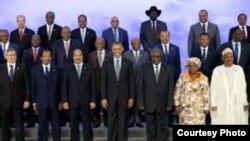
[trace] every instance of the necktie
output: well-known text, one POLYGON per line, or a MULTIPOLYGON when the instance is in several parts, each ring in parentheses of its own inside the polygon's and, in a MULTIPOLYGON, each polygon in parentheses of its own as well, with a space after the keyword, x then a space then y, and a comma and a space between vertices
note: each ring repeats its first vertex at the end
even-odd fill
POLYGON ((120 70, 119 58, 118 60, 117 58, 115 66, 115 70, 117 81, 119 80, 120 70))
POLYGON ((77 70, 78 78, 80 78, 81 74, 81 65, 79 64, 77 64, 77 70))
POLYGON ((205 62, 206 58, 206 49, 203 49, 202 54, 202 61, 205 62))
POLYGON ((166 43, 164 46, 165 49, 164 54, 167 55, 168 55, 168 49, 166 43))
POLYGON ((81 29, 81 34, 82 44, 84 44, 85 40, 85 34, 84 29, 81 29))
POLYGON ((102 55, 102 51, 99 51, 98 56, 98 60, 100 68, 102 67, 103 62, 102 55))
POLYGON ((69 45, 68 41, 66 42, 65 43, 65 50, 66 58, 68 58, 69 50, 69 45))
POLYGON ((6 44, 3 44, 2 47, 2 49, 4 57, 5 59, 6 51, 6 44))
POLYGON ((202 23, 202 29, 203 33, 206 33, 206 27, 205 23, 202 23))
POLYGON ((19 41, 22 41, 23 39, 23 31, 21 29, 19 32, 19 41))
POLYGON ((14 70, 13 65, 8 66, 10 67, 10 71, 9 75, 11 83, 14 79, 14 70))
POLYGON ((155 68, 155 78, 157 83, 158 83, 159 75, 160 72, 159 71, 158 65, 156 65, 155 68))
POLYGON ((242 38, 245 39, 246 39, 246 34, 244 26, 242 26, 242 38))
POLYGON ((238 62, 238 44, 236 42, 235 47, 234 54, 236 62, 238 62))
POLYGON ((139 54, 137 50, 135 54, 135 60, 137 64, 139 59, 139 54))
POLYGON ((53 27, 49 26, 48 36, 49 42, 51 40, 52 32, 52 28, 53 27))
POLYGON ((114 29, 114 37, 116 42, 118 42, 118 36, 117 29, 114 29))
POLYGON ((37 60, 37 49, 35 47, 33 50, 33 57, 35 63, 37 60))
POLYGON ((48 66, 46 66, 45 69, 45 76, 47 77, 49 74, 48 66))
POLYGON ((157 30, 156 21, 152 21, 152 28, 155 32, 157 30))

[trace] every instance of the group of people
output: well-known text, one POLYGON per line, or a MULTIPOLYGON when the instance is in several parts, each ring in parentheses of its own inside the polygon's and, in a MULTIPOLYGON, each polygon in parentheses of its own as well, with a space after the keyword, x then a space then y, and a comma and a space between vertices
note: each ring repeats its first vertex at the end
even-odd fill
POLYGON ((25 17, 21 15, 17 16, 17 22, 18 28, 10 33, 4 29, 0 29, 0 101, 2 136, 2 141, 10 141, 10 129, 13 119, 16 130, 16 141, 24 141, 23 113, 25 112, 28 123, 34 121, 34 110, 38 116, 38 141, 48 141, 49 120, 51 121, 53 140, 60 141, 60 127, 69 117, 71 141, 80 141, 79 122, 82 122, 84 141, 93 141, 93 132, 92 128, 100 126, 102 119, 108 130, 107 141, 124 141, 128 139, 128 127, 136 126, 143 127, 142 119, 144 111, 145 117, 148 141, 164 141, 168 139, 168 127, 173 111, 178 112, 179 124, 248 124, 248 112, 249 90, 250 58, 250 35, 250 27, 246 26, 247 16, 241 13, 238 17, 239 25, 230 30, 229 41, 221 45, 218 25, 208 22, 208 12, 202 8, 199 13, 199 22, 191 26, 188 39, 188 50, 189 58, 184 66, 189 70, 181 74, 181 67, 179 46, 170 43, 170 33, 165 22, 157 20, 162 11, 153 6, 144 12, 150 19, 141 24, 140 37, 131 39, 131 49, 130 49, 127 31, 119 26, 119 20, 117 16, 111 17, 111 27, 103 31, 102 37, 97 37, 95 31, 87 27, 87 18, 84 14, 78 16, 79 28, 72 30, 66 26, 62 27, 54 23, 55 15, 52 11, 46 12, 46 24, 38 29, 37 34, 25 25, 25 17), (100 117, 103 112, 103 118, 100 117))

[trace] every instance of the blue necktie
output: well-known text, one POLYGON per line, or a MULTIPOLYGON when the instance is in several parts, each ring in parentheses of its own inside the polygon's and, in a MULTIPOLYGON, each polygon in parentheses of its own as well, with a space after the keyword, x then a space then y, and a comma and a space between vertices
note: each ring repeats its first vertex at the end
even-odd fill
POLYGON ((49 73, 47 65, 45 68, 45 76, 48 77, 49 73))
POLYGON ((10 71, 9 75, 11 83, 14 79, 14 70, 13 65, 8 66, 10 67, 10 71))
POLYGON ((236 42, 235 47, 234 54, 237 64, 238 62, 238 44, 236 42))

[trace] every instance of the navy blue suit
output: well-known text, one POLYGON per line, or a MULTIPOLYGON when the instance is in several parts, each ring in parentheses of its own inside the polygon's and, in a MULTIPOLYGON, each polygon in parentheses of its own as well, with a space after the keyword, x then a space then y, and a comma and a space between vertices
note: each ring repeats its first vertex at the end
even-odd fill
POLYGON ((44 70, 43 69, 42 63, 32 68, 32 95, 33 103, 36 103, 36 107, 38 111, 38 122, 39 126, 38 137, 38 141, 48 141, 48 127, 49 115, 51 115, 51 122, 53 134, 53 141, 59 141, 60 139, 60 132, 59 119, 58 106, 60 98, 60 97, 57 91, 58 91, 58 73, 56 68, 52 64, 50 67, 49 73, 46 77, 44 70))
MULTIPOLYGON (((102 34, 102 36, 105 40, 106 45, 105 49, 110 50, 112 50, 112 46, 115 41, 114 33, 113 32, 112 28, 107 28, 109 29, 104 30, 102 34)), ((119 38, 119 42, 121 42, 123 46, 125 51, 128 51, 129 49, 129 47, 128 34, 126 30, 121 28, 118 28, 119 36, 118 34, 119 38)))
MULTIPOLYGON (((170 65, 174 68, 175 78, 175 82, 176 82, 180 74, 181 70, 180 55, 179 47, 173 44, 169 43, 169 52, 166 56, 165 54, 164 57, 162 60, 163 63, 170 65)), ((161 43, 156 45, 153 47, 161 49, 163 53, 163 47, 161 43)))

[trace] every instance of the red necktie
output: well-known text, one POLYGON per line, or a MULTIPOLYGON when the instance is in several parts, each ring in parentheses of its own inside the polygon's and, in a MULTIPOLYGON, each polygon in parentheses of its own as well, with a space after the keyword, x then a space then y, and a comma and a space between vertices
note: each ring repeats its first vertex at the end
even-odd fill
POLYGON ((23 32, 24 31, 20 30, 19 35, 19 41, 22 41, 23 37, 23 32))

